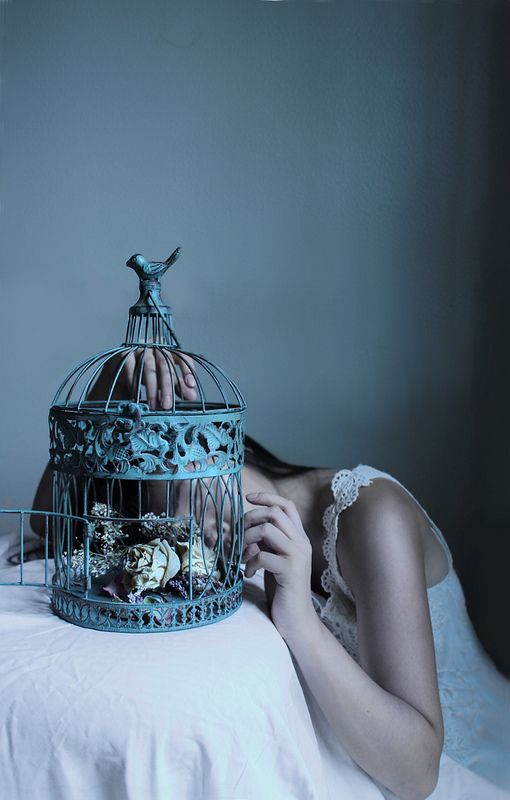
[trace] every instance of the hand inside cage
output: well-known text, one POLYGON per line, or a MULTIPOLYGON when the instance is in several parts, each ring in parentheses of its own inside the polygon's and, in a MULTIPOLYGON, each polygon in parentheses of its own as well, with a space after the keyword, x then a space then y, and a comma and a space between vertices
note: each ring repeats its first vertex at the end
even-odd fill
POLYGON ((109 360, 101 372, 93 388, 88 395, 89 399, 106 399, 114 382, 113 399, 132 400, 140 402, 144 386, 147 400, 150 410, 168 410, 172 408, 176 398, 192 401, 197 398, 197 384, 195 376, 195 366, 193 360, 187 355, 173 351, 152 346, 138 348, 127 355, 124 352, 109 360))
POLYGON ((175 394, 186 400, 195 400, 197 395, 193 361, 189 357, 151 347, 138 349, 128 357, 124 367, 127 386, 131 389, 133 399, 139 399, 141 385, 145 386, 148 404, 151 409, 159 408, 168 410, 172 408, 175 394))

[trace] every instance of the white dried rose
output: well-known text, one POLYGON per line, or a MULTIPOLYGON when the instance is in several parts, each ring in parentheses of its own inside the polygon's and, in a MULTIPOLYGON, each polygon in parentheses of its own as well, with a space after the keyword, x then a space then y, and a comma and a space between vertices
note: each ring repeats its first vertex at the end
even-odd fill
POLYGON ((147 544, 131 546, 127 551, 123 577, 125 588, 129 591, 141 592, 150 589, 154 590, 164 588, 167 582, 179 571, 181 564, 179 557, 167 541, 157 538, 152 540, 147 544))
MULTIPOLYGON (((193 537, 191 550, 192 564, 192 571, 193 575, 199 575, 210 574, 215 561, 215 554, 199 537, 193 537)), ((189 542, 177 542, 176 546, 179 551, 181 559, 181 568, 183 573, 189 573, 189 563, 190 559, 189 542)), ((219 580, 221 576, 221 572, 217 569, 213 573, 214 578, 219 580)))

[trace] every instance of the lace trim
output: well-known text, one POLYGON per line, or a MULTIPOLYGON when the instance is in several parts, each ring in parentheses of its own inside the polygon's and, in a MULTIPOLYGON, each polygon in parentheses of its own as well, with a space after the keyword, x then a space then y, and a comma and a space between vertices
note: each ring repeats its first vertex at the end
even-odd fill
POLYGON ((338 533, 338 518, 341 512, 353 504, 357 500, 360 487, 370 485, 371 479, 356 470, 343 469, 334 475, 331 482, 331 489, 335 501, 325 509, 323 516, 323 525, 326 531, 326 535, 322 544, 322 549, 326 560, 327 566, 321 576, 321 583, 326 592, 330 594, 338 587, 354 602, 354 598, 351 591, 340 572, 336 554, 336 545, 338 533))
POLYGON ((359 664, 359 653, 354 596, 340 572, 336 554, 336 545, 338 533, 338 518, 341 512, 354 503, 358 497, 359 489, 370 484, 372 480, 355 467, 355 470, 342 469, 334 475, 331 482, 331 490, 335 501, 324 512, 322 521, 325 531, 322 549, 327 565, 321 576, 321 585, 329 596, 324 606, 317 609, 322 621, 341 643, 354 660, 359 664))

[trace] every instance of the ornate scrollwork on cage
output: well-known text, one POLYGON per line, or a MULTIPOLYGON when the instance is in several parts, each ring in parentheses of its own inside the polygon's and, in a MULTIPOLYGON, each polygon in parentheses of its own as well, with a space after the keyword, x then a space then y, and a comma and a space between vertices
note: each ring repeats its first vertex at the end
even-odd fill
POLYGON ((98 476, 121 475, 128 479, 145 476, 180 479, 188 478, 191 466, 196 478, 235 471, 242 466, 244 433, 244 420, 242 412, 204 412, 182 415, 174 419, 150 413, 147 405, 127 402, 118 404, 117 413, 104 414, 53 407, 50 412, 50 462, 53 469, 64 472, 98 476))

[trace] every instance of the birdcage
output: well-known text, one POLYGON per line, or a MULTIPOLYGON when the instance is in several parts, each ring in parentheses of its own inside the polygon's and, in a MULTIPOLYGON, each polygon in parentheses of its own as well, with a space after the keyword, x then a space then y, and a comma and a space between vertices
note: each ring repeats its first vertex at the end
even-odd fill
MULTIPOLYGON (((178 247, 165 262, 150 262, 138 253, 125 262, 139 277, 140 297, 130 309, 124 344, 88 358, 71 371, 57 391, 49 412, 52 511, 35 511, 44 520, 45 578, 40 585, 49 585, 48 562, 53 554, 52 607, 58 615, 75 624, 100 630, 143 633, 179 630, 210 624, 232 614, 242 603, 243 508, 241 482, 244 448, 245 402, 237 386, 223 371, 204 356, 182 349, 174 332, 170 307, 163 303, 160 293, 160 278, 180 255, 178 247)), ((20 584, 23 584, 24 533, 28 511, 6 510, 20 516, 20 584)))

